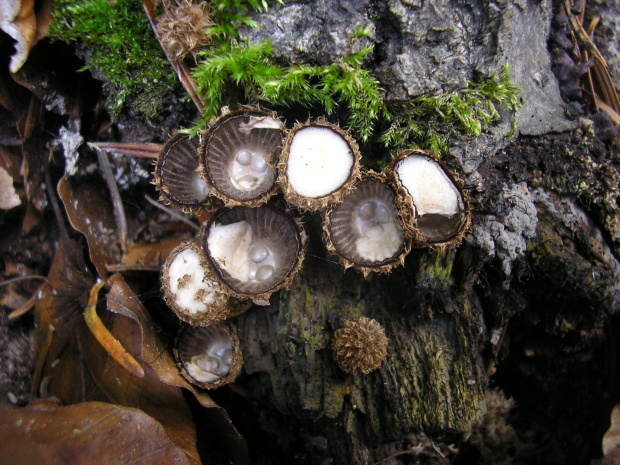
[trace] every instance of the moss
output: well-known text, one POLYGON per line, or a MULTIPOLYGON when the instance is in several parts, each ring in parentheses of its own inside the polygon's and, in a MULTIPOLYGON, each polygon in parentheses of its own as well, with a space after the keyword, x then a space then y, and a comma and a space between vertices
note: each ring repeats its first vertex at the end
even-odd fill
MULTIPOLYGON (((406 102, 398 104, 393 111, 395 115, 389 127, 380 137, 386 145, 402 148, 412 145, 434 150, 438 155, 448 152, 448 140, 452 137, 464 138, 480 136, 483 129, 500 119, 498 106, 505 106, 515 113, 521 106, 517 96, 521 90, 510 81, 510 70, 507 64, 498 76, 494 75, 478 83, 471 82, 467 89, 435 96, 423 95, 406 102)), ((513 122, 513 132, 516 124, 516 118, 513 122)))
POLYGON ((469 88, 456 92, 435 96, 424 95, 402 104, 388 106, 379 83, 363 65, 366 56, 372 52, 371 46, 326 66, 315 66, 304 64, 281 66, 274 61, 270 42, 266 41, 256 44, 242 43, 235 40, 206 51, 193 74, 207 103, 203 117, 192 131, 197 132, 212 118, 217 115, 222 105, 253 104, 264 102, 283 107, 300 106, 323 109, 328 115, 338 109, 348 115, 347 128, 364 143, 378 137, 386 147, 397 150, 412 145, 432 149, 439 154, 447 152, 447 139, 455 136, 460 138, 480 136, 483 129, 500 118, 498 108, 501 104, 515 112, 520 106, 517 97, 519 90, 510 80, 509 70, 506 66, 498 77, 492 76, 479 83, 471 83, 469 88), (379 135, 376 127, 388 127, 379 135))
POLYGON ((118 115, 128 100, 135 101, 136 108, 147 118, 154 118, 162 109, 164 100, 176 83, 174 74, 152 32, 140 2, 132 0, 57 0, 54 5, 53 20, 50 30, 50 37, 76 46, 83 51, 86 61, 85 69, 91 69, 95 75, 102 75, 104 82, 104 89, 108 95, 106 105, 113 117, 118 115))
MULTIPOLYGON (((364 65, 372 46, 325 66, 302 64, 280 65, 273 60, 270 42, 255 44, 240 41, 237 31, 240 26, 257 26, 248 14, 252 11, 266 11, 268 0, 217 0, 210 2, 214 25, 208 30, 214 46, 202 53, 193 74, 206 103, 203 115, 191 132, 196 133, 226 105, 265 103, 279 107, 300 106, 321 110, 329 115, 336 111, 347 116, 347 128, 363 142, 381 140, 386 147, 396 150, 412 145, 435 150, 439 154, 446 152, 448 138, 479 136, 484 128, 499 118, 498 106, 503 104, 515 112, 519 106, 517 98, 519 89, 511 83, 507 67, 500 73, 460 91, 436 96, 423 95, 407 102, 388 105, 381 85, 364 65)), ((73 44, 83 50, 87 62, 85 68, 103 76, 107 96, 107 107, 114 118, 129 100, 149 120, 160 113, 165 101, 171 97, 170 89, 178 87, 172 69, 153 34, 139 2, 132 0, 57 0, 49 37, 73 44)), ((368 31, 361 29, 353 34, 351 41, 368 35, 368 31)))
POLYGON ((346 106, 349 114, 348 126, 364 142, 373 134, 375 124, 381 117, 390 118, 383 103, 383 94, 378 82, 362 65, 364 58, 373 49, 369 48, 326 66, 315 66, 299 64, 286 67, 276 64, 271 55, 271 44, 267 41, 256 44, 241 43, 235 42, 221 45, 205 52, 202 60, 195 69, 193 75, 207 103, 203 116, 194 131, 198 131, 212 118, 217 115, 222 105, 235 105, 241 103, 258 103, 262 102, 285 107, 296 105, 307 107, 322 107, 328 115, 341 105, 346 106), (238 92, 228 92, 232 85, 238 92))

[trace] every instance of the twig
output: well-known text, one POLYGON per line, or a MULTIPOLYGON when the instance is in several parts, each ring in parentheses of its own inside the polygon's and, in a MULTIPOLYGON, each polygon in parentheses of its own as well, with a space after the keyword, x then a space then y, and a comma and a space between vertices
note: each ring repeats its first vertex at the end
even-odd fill
POLYGON ((157 20, 154 6, 152 0, 143 0, 143 6, 148 20, 159 43, 177 75, 181 83, 200 112, 203 112, 205 104, 202 98, 197 91, 198 87, 192 76, 190 71, 186 65, 183 62, 170 57, 162 43, 161 38, 157 31, 157 20))
MULTIPOLYGON (((563 5, 564 11, 568 18, 574 33, 577 39, 582 45, 586 52, 592 56, 594 60, 591 71, 601 93, 600 100, 607 104, 615 112, 620 114, 620 99, 611 79, 606 62, 602 55, 592 40, 591 36, 597 23, 595 19, 586 32, 580 19, 571 13, 571 6, 569 1, 565 0, 563 5)), ((597 96, 593 95, 594 99, 597 96)))
POLYGON ((169 208, 154 200, 147 195, 145 195, 145 199, 154 206, 163 211, 172 217, 177 219, 187 224, 197 231, 201 228, 180 213, 170 208, 169 208))
POLYGON ((161 144, 147 143, 142 144, 138 143, 124 143, 102 142, 90 142, 89 146, 97 148, 112 153, 119 155, 129 156, 150 159, 156 159, 163 147, 161 144))
POLYGON ((110 193, 113 206, 119 239, 122 250, 126 250, 128 231, 126 218, 124 209, 122 204, 122 200, 120 196, 106 151, 101 149, 95 145, 88 144, 94 148, 97 154, 102 171, 110 193))

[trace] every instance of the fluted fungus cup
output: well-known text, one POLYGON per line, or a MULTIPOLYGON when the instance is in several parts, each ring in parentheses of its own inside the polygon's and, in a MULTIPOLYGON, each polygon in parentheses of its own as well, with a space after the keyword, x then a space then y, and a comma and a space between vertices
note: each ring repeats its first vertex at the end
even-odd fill
POLYGON ((255 109, 245 109, 232 112, 225 108, 223 114, 211 123, 209 128, 202 134, 203 142, 200 149, 200 162, 202 171, 213 195, 222 200, 227 207, 240 206, 256 206, 266 202, 276 191, 277 167, 280 151, 284 135, 284 127, 274 114, 255 109))
POLYGON ((409 218, 406 224, 411 235, 417 243, 434 248, 441 249, 451 245, 459 245, 471 222, 469 198, 459 177, 431 152, 417 149, 400 152, 387 171, 397 189, 397 201, 404 209, 409 218))
POLYGON ((286 138, 279 167, 280 174, 279 183, 288 203, 303 210, 317 211, 338 203, 349 191, 360 175, 359 161, 361 157, 357 143, 348 133, 337 126, 322 119, 302 124, 297 123, 288 134, 286 138))
POLYGON ((177 337, 175 344, 174 354, 182 376, 191 383, 205 389, 213 389, 234 381, 241 371, 243 363, 240 346, 235 327, 227 323, 220 323, 211 325, 198 327, 186 325, 181 328, 177 337))
POLYGON ((393 267, 402 264, 411 246, 410 240, 406 236, 402 218, 397 206, 395 193, 382 174, 367 172, 353 185, 351 190, 340 203, 325 212, 323 224, 323 238, 328 250, 339 257, 345 268, 353 267, 361 271, 365 276, 372 271, 379 272, 389 272, 393 267))
POLYGON ((209 207, 209 188, 199 169, 198 139, 183 135, 178 135, 170 138, 161 151, 156 161, 154 173, 154 183, 160 194, 160 201, 172 206, 186 213, 196 212, 209 207))
POLYGON ((268 204, 256 208, 238 207, 218 211, 204 227, 203 236, 203 248, 216 277, 229 294, 240 299, 251 299, 256 304, 267 305, 273 292, 289 286, 300 267, 303 260, 306 240, 306 236, 298 220, 290 213, 268 204))

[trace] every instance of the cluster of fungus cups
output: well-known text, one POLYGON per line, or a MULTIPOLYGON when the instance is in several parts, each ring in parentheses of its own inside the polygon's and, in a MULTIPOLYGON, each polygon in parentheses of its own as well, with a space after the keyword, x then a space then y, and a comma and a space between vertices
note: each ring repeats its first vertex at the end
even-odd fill
MULTIPOLYGON (((184 377, 202 387, 213 388, 234 380, 241 360, 233 324, 228 319, 248 309, 253 304, 268 305, 271 295, 279 289, 288 288, 302 264, 307 239, 301 223, 289 207, 322 214, 323 240, 328 251, 337 256, 345 268, 354 267, 366 276, 371 272, 387 273, 401 263, 414 245, 441 249, 460 242, 470 223, 469 199, 459 178, 430 152, 414 149, 400 153, 384 172, 362 171, 360 167, 361 156, 357 143, 345 130, 322 119, 295 124, 288 132, 275 114, 250 107, 232 112, 225 107, 198 139, 177 135, 165 145, 156 163, 154 176, 161 200, 182 211, 196 214, 208 209, 211 217, 202 226, 198 236, 179 245, 168 257, 162 271, 162 286, 166 302, 184 324, 174 351, 184 377), (225 362, 216 362, 213 355, 217 352, 225 362), (282 194, 274 203, 272 196, 282 194)), ((365 373, 377 366, 385 355, 386 338, 382 328, 374 320, 362 319, 345 326, 337 335, 347 335, 343 343, 335 342, 334 351, 341 359, 338 366, 350 373, 365 373), (379 341, 380 350, 370 353, 352 341, 354 335, 379 341), (361 359, 362 369, 352 368, 361 359)))

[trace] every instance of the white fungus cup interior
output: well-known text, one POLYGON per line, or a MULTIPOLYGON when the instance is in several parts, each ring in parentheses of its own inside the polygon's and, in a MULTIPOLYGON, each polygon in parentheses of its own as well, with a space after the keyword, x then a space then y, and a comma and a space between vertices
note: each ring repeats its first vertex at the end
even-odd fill
POLYGON ((199 164, 198 143, 197 139, 191 139, 185 135, 179 135, 169 141, 164 147, 157 161, 156 173, 160 180, 160 190, 164 196, 173 202, 182 206, 195 206, 205 201, 209 193, 208 186, 198 170, 199 164))
POLYGON ((200 241, 191 240, 183 243, 174 249, 166 261, 163 274, 164 290, 167 301, 173 308, 179 317, 185 320, 199 319, 203 315, 226 304, 228 297, 223 293, 220 285, 210 277, 207 269, 208 265, 200 241))
POLYGON ((184 327, 177 343, 178 356, 183 367, 188 375, 194 380, 202 384, 217 384, 229 375, 233 361, 235 348, 230 335, 222 325, 210 325, 200 327, 188 326, 184 327))
POLYGON ((207 177, 216 190, 235 201, 247 201, 255 199, 269 191, 274 185, 277 175, 276 167, 283 136, 282 124, 272 116, 259 112, 246 111, 223 117, 214 124, 206 134, 202 156, 207 177))
POLYGON ((397 259, 406 248, 406 240, 400 217, 397 213, 394 193, 385 183, 376 178, 368 177, 357 182, 352 191, 343 200, 329 212, 329 235, 337 252, 353 264, 367 267, 380 266, 390 263, 397 259))
POLYGON ((265 205, 256 208, 238 207, 221 211, 212 218, 205 229, 203 245, 209 260, 216 272, 228 286, 236 292, 251 297, 277 288, 295 269, 300 258, 303 246, 299 227, 292 216, 272 206, 265 205))
POLYGON ((454 180, 449 176, 440 163, 427 155, 415 153, 407 156, 396 163, 395 170, 398 179, 411 198, 415 210, 416 226, 425 239, 431 242, 441 242, 450 240, 458 234, 466 214, 465 205, 462 194, 454 180))
POLYGON ((316 199, 325 197, 338 190, 344 185, 351 175, 355 164, 355 155, 346 139, 332 128, 319 125, 310 125, 297 130, 294 134, 287 155, 287 162, 286 175, 289 186, 299 196, 316 199))

